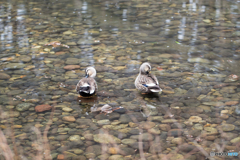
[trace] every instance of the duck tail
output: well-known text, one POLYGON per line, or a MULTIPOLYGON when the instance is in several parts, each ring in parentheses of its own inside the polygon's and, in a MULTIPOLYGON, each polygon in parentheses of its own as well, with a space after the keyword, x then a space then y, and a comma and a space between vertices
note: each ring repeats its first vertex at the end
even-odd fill
POLYGON ((79 91, 82 92, 89 93, 90 87, 91 86, 82 86, 82 88, 81 86, 79 91))
POLYGON ((152 92, 161 92, 163 90, 157 85, 155 86, 148 87, 150 88, 148 89, 152 92))

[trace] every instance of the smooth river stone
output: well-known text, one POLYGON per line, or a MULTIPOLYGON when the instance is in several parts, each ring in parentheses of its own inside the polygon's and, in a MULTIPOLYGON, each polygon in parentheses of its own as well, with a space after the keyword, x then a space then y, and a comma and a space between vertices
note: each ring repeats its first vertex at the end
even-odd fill
POLYGON ((224 105, 235 105, 239 103, 238 101, 229 101, 224 103, 226 104, 224 105))
POLYGON ((121 142, 124 144, 128 145, 134 143, 138 141, 135 139, 123 139, 121 142))
POLYGON ((208 105, 218 107, 224 106, 224 103, 222 102, 203 102, 204 105, 208 105))
POLYGON ((69 140, 72 141, 77 141, 81 140, 81 137, 78 135, 73 135, 69 137, 69 140))
POLYGON ((22 63, 10 63, 6 65, 6 68, 9 69, 20 69, 25 67, 26 65, 22 63))
POLYGON ((65 35, 71 35, 72 33, 72 31, 66 31, 62 33, 65 35))
POLYGON ((222 127, 221 125, 219 129, 222 129, 224 131, 233 131, 235 128, 236 127, 232 124, 223 124, 222 127))
POLYGON ((110 160, 123 160, 124 159, 122 155, 112 155, 107 159, 110 160))
POLYGON ((71 122, 75 122, 77 120, 72 116, 67 116, 63 117, 63 120, 66 121, 71 122))
POLYGON ((202 118, 198 116, 191 116, 188 121, 197 123, 198 122, 202 120, 202 118))
POLYGON ((81 67, 78 65, 67 65, 63 68, 66 70, 68 70, 79 69, 81 67))
POLYGON ((61 109, 66 112, 72 112, 70 111, 74 110, 68 107, 65 107, 61 109))
POLYGON ((20 94, 24 91, 22 90, 11 90, 7 92, 7 95, 11 95, 11 96, 20 94))
POLYGON ((233 139, 229 142, 233 143, 237 143, 240 142, 240 137, 237 137, 233 139))
POLYGON ((132 139, 136 139, 137 141, 140 137, 142 140, 143 141, 151 141, 155 138, 151 135, 153 134, 147 133, 143 133, 140 135, 133 135, 129 137, 132 139))
POLYGON ((20 61, 24 62, 27 63, 25 62, 30 62, 32 58, 31 57, 26 55, 23 55, 19 57, 20 61))
POLYGON ((106 134, 97 134, 92 137, 94 137, 94 141, 100 143, 108 144, 112 143, 113 144, 117 143, 121 143, 121 140, 116 137, 112 135, 106 134))
POLYGON ((216 128, 210 127, 204 127, 204 130, 208 131, 208 134, 213 135, 218 134, 218 132, 216 128))
POLYGON ((49 110, 53 109, 51 108, 53 107, 48 104, 42 104, 44 105, 39 105, 35 107, 35 111, 38 112, 43 112, 49 110))
POLYGON ((172 142, 174 144, 181 144, 185 141, 180 137, 179 137, 172 139, 171 143, 172 142))
POLYGON ((176 123, 178 121, 174 119, 165 119, 160 122, 165 123, 176 123))
POLYGON ((98 119, 97 124, 102 125, 106 125, 110 124, 110 123, 109 119, 102 119, 104 120, 99 120, 98 119))
POLYGON ((0 80, 6 80, 10 78, 11 76, 5 73, 0 73, 0 80))
POLYGON ((189 57, 188 62, 194 63, 198 63, 196 62, 200 63, 204 63, 208 64, 211 62, 207 59, 197 58, 190 58, 189 57))
POLYGON ((148 129, 153 128, 156 124, 153 122, 151 122, 147 121, 149 122, 144 122, 140 123, 139 127, 143 128, 144 129, 148 129))
POLYGON ((16 110, 22 112, 23 111, 27 111, 29 108, 34 106, 34 104, 32 103, 20 103, 22 104, 18 104, 16 107, 16 110))

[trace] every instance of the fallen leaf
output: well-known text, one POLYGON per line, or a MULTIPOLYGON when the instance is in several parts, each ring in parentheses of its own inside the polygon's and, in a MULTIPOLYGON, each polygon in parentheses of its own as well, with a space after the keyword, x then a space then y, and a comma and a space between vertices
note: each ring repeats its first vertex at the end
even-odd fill
POLYGON ((158 67, 156 68, 160 71, 161 71, 165 70, 161 68, 162 67, 158 67))

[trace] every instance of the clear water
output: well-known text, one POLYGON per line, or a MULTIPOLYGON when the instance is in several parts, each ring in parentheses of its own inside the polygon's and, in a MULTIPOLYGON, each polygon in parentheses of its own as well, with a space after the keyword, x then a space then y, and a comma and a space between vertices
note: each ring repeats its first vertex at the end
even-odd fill
POLYGON ((232 159, 240 157, 217 156, 211 157, 209 152, 238 152, 240 139, 240 116, 239 101, 240 97, 239 80, 240 25, 239 1, 206 1, 202 0, 194 1, 171 1, 165 0, 133 1, 82 1, 78 0, 40 1, 22 1, 0 1, 0 72, 1 142, 1 159, 7 159, 5 153, 17 159, 31 159, 35 158, 46 159, 178 159, 232 159), (156 75, 163 90, 162 95, 142 95, 135 89, 134 82, 138 74, 139 68, 143 62, 150 62, 152 66, 152 73, 156 75), (76 83, 85 76, 84 69, 88 66, 94 66, 97 71, 96 79, 99 90, 96 96, 90 99, 80 99, 75 90, 76 83), (104 104, 109 104, 115 110, 111 113, 92 112, 93 107, 100 109, 104 104), (34 107, 45 104, 55 108, 42 112, 37 112, 34 107), (56 45, 46 45, 54 41, 56 45), (74 68, 65 68, 75 64, 74 68))

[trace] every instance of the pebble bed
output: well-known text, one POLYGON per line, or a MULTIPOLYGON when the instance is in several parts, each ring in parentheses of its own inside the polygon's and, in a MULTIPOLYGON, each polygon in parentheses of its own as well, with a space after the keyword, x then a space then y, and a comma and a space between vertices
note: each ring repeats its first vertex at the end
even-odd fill
POLYGON ((240 82, 238 78, 240 74, 240 30, 239 24, 240 14, 238 1, 227 1, 199 0, 198 3, 185 1, 151 0, 118 0, 117 2, 88 0, 56 0, 44 1, 22 0, 11 2, 4 0, 0 2, 0 132, 1 142, 9 147, 8 151, 0 148, 0 159, 4 159, 4 151, 16 159, 59 159, 85 160, 90 159, 112 160, 167 159, 202 160, 207 158, 212 160, 225 159, 240 159, 239 155, 235 157, 210 156, 210 152, 240 152, 240 108, 239 104, 240 94, 240 82), (142 95, 135 89, 134 82, 142 62, 150 62, 152 66, 152 73, 156 75, 163 90, 161 95, 142 95), (74 88, 78 82, 85 74, 84 69, 89 66, 95 66, 97 73, 96 80, 99 90, 96 96, 90 99, 80 99, 74 88), (101 107, 107 103, 114 108, 122 107, 110 113, 91 112, 92 107, 101 107), (48 155, 52 158, 43 157, 48 155))

